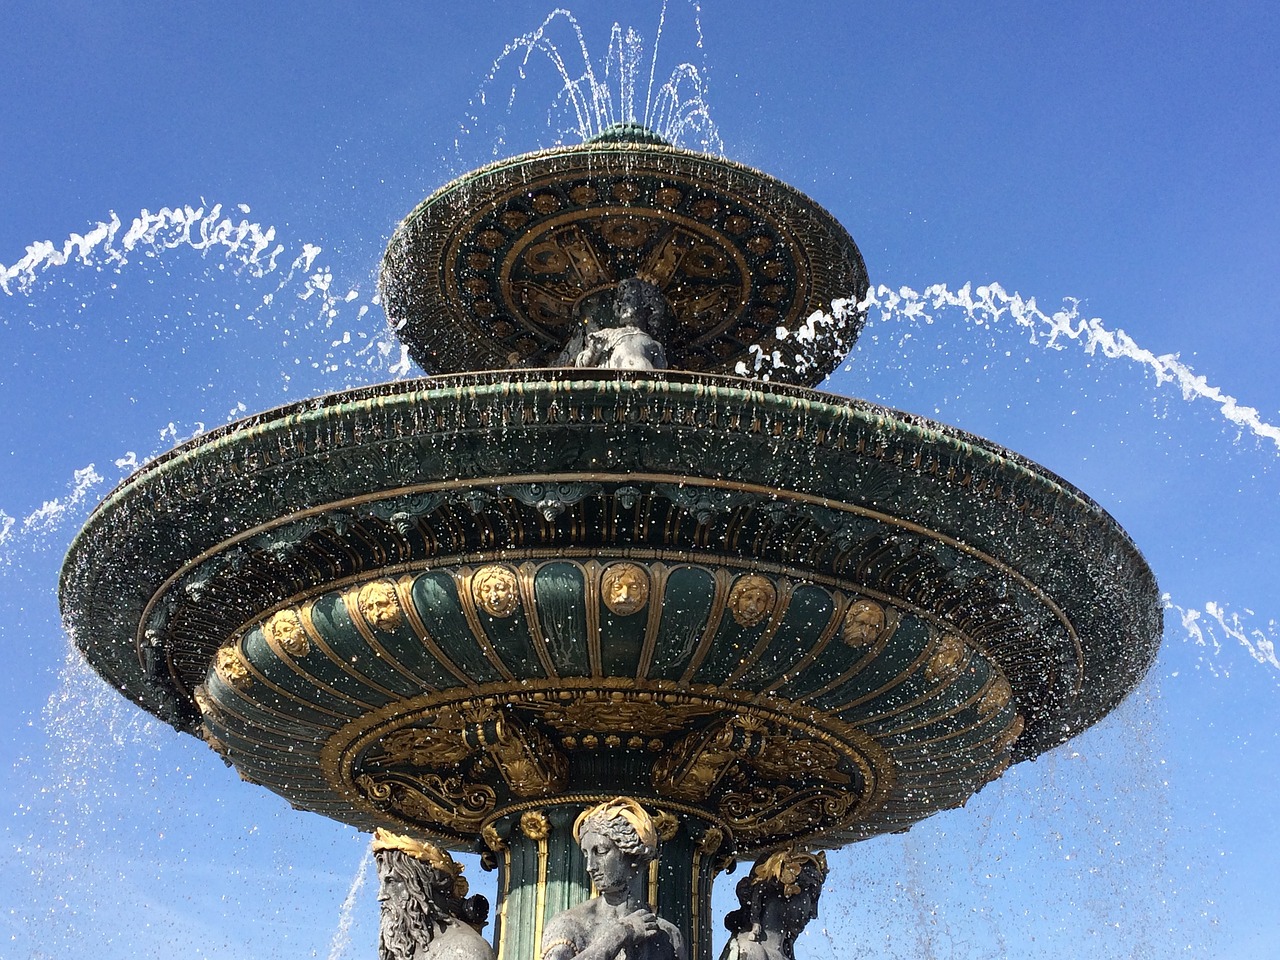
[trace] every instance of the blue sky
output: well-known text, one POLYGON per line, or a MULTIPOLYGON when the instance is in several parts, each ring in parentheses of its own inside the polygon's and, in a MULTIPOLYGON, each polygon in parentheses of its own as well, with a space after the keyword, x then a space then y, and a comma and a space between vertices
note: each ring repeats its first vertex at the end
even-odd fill
MULTIPOLYGON (((854 235, 883 293, 998 284, 1073 327, 1096 317, 1092 336, 1051 335, 1052 319, 949 308, 874 311, 861 343, 827 388, 946 420, 1027 454, 1091 493, 1132 533, 1170 596, 1165 647, 1146 685, 1097 729, 988 788, 965 809, 836 855, 821 917, 799 947, 806 957, 1269 957, 1280 951, 1273 863, 1280 846, 1272 796, 1280 767, 1277 603, 1280 383, 1274 373, 1280 296, 1280 12, 1262 3, 861 4, 708 2, 701 11, 701 42, 690 4, 670 0, 659 51, 659 78, 683 61, 697 65, 724 153, 788 181, 831 210, 854 235), (1227 418, 1213 388, 1256 410, 1250 427, 1227 418), (1131 339, 1107 355, 1099 340, 1122 329, 1131 339)), ((371 886, 356 891, 348 948, 338 920, 363 856, 363 838, 243 785, 200 745, 148 722, 82 670, 67 667, 54 590, 62 552, 93 504, 137 462, 206 427, 300 397, 400 375, 374 297, 377 260, 397 220, 445 180, 493 156, 573 140, 546 57, 535 53, 521 80, 511 58, 492 71, 505 44, 542 23, 552 7, 521 2, 338 4, 6 3, 0 41, 0 263, 11 269, 0 296, 0 701, 5 716, 0 787, 0 957, 368 957, 376 939, 371 886), (122 223, 112 240, 61 266, 32 244, 88 234, 114 212, 122 223), (126 240, 142 210, 163 221, 151 239, 126 240), (176 229, 172 209, 205 226, 176 229)), ((634 27, 652 49, 660 3, 591 3, 575 11, 598 71, 615 21, 634 27)), ((576 73, 583 63, 567 19, 547 28, 576 73)))

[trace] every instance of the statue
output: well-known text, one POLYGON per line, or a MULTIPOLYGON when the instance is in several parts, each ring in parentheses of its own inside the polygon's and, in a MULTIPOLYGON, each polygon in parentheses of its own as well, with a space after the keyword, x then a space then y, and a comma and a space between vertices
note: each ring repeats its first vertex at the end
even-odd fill
POLYGON ((468 887, 460 865, 447 853, 432 845, 378 828, 372 843, 380 884, 378 898, 381 906, 378 960, 493 960, 493 950, 478 932, 486 923, 489 904, 483 896, 466 897, 468 887))
POLYGON ((585 328, 573 338, 560 360, 570 366, 642 370, 665 369, 667 365, 665 351, 659 339, 670 321, 671 308, 661 292, 652 282, 630 277, 618 283, 612 292, 611 298, 591 316, 585 318, 585 328))
POLYGON ((583 851, 587 870, 599 895, 568 909, 553 918, 544 930, 540 960, 685 960, 685 946, 677 927, 656 915, 653 908, 642 898, 650 863, 657 858, 658 836, 654 821, 635 799, 617 798, 585 810, 574 824, 574 836, 583 851))
POLYGON ((732 935, 719 960, 794 960, 794 942, 807 923, 817 915, 817 905, 827 873, 825 853, 814 854, 784 850, 756 863, 749 874, 738 883, 736 890, 741 907, 725 916, 725 924, 732 935))

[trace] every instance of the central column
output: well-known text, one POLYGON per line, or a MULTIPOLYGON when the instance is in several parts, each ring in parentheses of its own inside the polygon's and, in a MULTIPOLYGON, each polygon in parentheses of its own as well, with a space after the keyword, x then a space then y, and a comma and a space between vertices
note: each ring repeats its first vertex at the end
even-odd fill
MULTIPOLYGON (((506 813, 489 824, 483 833, 490 852, 485 861, 496 867, 498 874, 494 940, 498 960, 540 960, 543 931, 555 915, 595 895, 582 852, 573 834, 574 823, 583 811, 608 797, 590 797, 577 802, 557 802, 506 813)), ((657 860, 650 864, 646 897, 660 916, 681 930, 689 960, 711 960, 710 900, 713 877, 732 861, 720 852, 726 847, 724 830, 689 810, 674 811, 642 801, 655 822, 661 842, 657 860)))

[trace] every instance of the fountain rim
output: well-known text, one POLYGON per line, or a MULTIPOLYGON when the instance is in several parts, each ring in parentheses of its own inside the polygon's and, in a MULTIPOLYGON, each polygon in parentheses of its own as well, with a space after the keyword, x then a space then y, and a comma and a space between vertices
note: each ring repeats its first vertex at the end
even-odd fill
POLYGON ((1000 444, 941 421, 869 401, 807 387, 722 374, 666 370, 627 371, 592 368, 588 377, 581 368, 545 367, 439 374, 344 389, 281 405, 220 426, 192 438, 150 460, 120 481, 100 500, 69 545, 58 584, 61 596, 73 571, 71 561, 92 533, 100 517, 134 489, 192 452, 228 442, 247 431, 293 417, 301 418, 364 400, 490 387, 512 387, 523 382, 567 382, 572 385, 598 382, 670 384, 715 389, 726 396, 755 394, 806 403, 830 414, 866 420, 876 418, 892 420, 923 437, 932 434, 936 438, 974 448, 992 462, 1000 462, 1023 478, 1067 495, 1114 530, 1128 550, 1145 566, 1145 559, 1135 541, 1108 510, 1074 484, 1034 460, 1000 444))

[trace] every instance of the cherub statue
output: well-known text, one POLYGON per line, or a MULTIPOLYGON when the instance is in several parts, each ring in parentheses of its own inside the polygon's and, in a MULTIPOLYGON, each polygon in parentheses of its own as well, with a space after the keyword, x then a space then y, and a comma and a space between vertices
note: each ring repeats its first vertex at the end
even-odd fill
POLYGON ((741 907, 725 916, 725 924, 732 935, 719 960, 794 960, 794 943, 801 931, 817 914, 817 905, 827 873, 825 853, 816 854, 784 850, 756 863, 748 875, 738 882, 736 891, 741 907))
POLYGON ((378 898, 381 908, 379 947, 379 960, 493 960, 494 952, 479 932, 486 923, 489 906, 486 899, 479 895, 467 898, 467 881, 461 876, 462 868, 450 855, 431 844, 378 829, 372 843, 380 884, 378 898))
POLYGON ((664 369, 667 364, 665 352, 660 340, 670 321, 670 307, 660 290, 653 284, 637 278, 628 278, 618 283, 607 306, 597 311, 596 316, 587 318, 586 326, 566 350, 565 359, 570 366, 618 369, 664 369))
POLYGON ((652 818, 634 799, 616 798, 583 811, 574 825, 574 835, 584 854, 586 867, 599 896, 569 908, 552 919, 543 933, 540 960, 685 960, 685 946, 677 927, 659 917, 643 897, 649 864, 657 858, 658 834, 652 818))

